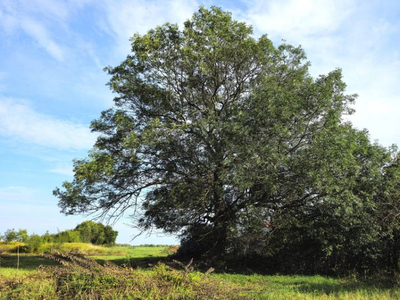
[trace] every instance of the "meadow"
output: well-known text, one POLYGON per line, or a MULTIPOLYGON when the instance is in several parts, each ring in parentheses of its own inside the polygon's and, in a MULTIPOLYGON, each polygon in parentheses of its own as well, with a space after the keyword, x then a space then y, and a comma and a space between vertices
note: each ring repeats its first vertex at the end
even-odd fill
POLYGON ((68 243, 60 245, 47 245, 47 254, 29 253, 15 253, 15 247, 0 245, 0 299, 400 299, 400 291, 395 278, 359 278, 355 277, 337 278, 318 276, 294 276, 248 274, 216 273, 211 271, 200 272, 190 263, 175 262, 167 256, 177 249, 166 246, 153 247, 145 246, 125 246, 103 247, 80 243, 68 243), (48 250, 53 246, 58 246, 56 250, 48 250), (19 267, 17 267, 19 255, 19 267))

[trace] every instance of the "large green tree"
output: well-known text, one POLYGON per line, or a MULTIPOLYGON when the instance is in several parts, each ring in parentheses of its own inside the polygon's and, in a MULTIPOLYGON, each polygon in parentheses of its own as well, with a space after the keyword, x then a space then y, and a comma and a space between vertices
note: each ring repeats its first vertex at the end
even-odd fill
POLYGON ((253 38, 251 26, 232 19, 231 14, 214 7, 208 9, 202 8, 185 22, 182 30, 176 25, 167 23, 142 35, 137 34, 132 37, 132 51, 119 66, 106 68, 111 76, 109 86, 115 94, 115 107, 103 112, 100 118, 92 122, 91 129, 99 134, 97 141, 87 158, 74 161, 74 181, 64 183, 62 188, 54 191, 65 214, 97 212, 102 216, 117 217, 130 208, 138 225, 143 231, 155 227, 169 233, 180 234, 184 243, 200 254, 222 255, 243 250, 236 245, 245 245, 244 237, 261 232, 264 220, 272 218, 272 223, 291 217, 301 220, 301 216, 319 208, 328 212, 331 205, 345 209, 345 204, 360 199, 349 184, 356 184, 362 159, 356 159, 363 137, 341 118, 352 111, 349 106, 356 96, 346 95, 340 69, 314 79, 309 73, 305 55, 302 49, 285 44, 275 47, 267 37, 253 38))

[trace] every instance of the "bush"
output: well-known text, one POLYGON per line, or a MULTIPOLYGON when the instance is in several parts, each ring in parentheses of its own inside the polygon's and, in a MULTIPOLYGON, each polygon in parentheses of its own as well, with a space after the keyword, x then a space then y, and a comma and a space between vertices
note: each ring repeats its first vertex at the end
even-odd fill
POLYGON ((29 238, 26 245, 27 245, 29 253, 30 252, 39 252, 42 250, 43 246, 43 238, 40 236, 36 234, 34 234, 29 237, 29 238))

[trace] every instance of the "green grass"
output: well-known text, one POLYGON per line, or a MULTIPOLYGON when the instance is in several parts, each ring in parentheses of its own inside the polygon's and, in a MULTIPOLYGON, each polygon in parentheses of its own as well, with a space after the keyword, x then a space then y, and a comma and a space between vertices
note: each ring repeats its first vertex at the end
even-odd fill
MULTIPOLYGON (((106 261, 110 261, 118 265, 125 265, 129 267, 138 268, 136 267, 148 268, 155 264, 167 256, 168 252, 168 247, 144 247, 140 246, 130 247, 125 246, 105 247, 82 243, 65 243, 58 247, 63 252, 75 251, 85 255, 101 263, 106 261)), ((44 258, 38 254, 30 254, 22 253, 20 256, 19 268, 22 270, 34 270, 41 265, 56 265, 58 264, 45 258, 44 258)), ((13 253, 9 253, 1 255, 0 268, 17 268, 17 254, 13 253)), ((53 244, 45 244, 44 247, 48 252, 52 248, 53 244)))
MULTIPOLYGON (((35 270, 41 265, 45 265, 43 266, 50 265, 58 265, 58 264, 54 262, 44 258, 39 255, 35 254, 20 254, 19 261, 19 269, 24 270, 35 270)), ((17 269, 18 259, 17 254, 6 254, 8 255, 3 255, 1 256, 0 267, 1 265, 0 270, 4 268, 8 268, 17 269)))
POLYGON ((345 278, 339 279, 320 276, 278 276, 250 275, 222 274, 213 274, 212 276, 220 280, 234 284, 238 290, 238 296, 242 296, 257 299, 400 299, 400 287, 391 287, 387 280, 359 280, 352 278, 345 278))
POLYGON ((42 252, 48 252, 52 249, 57 249, 65 252, 76 251, 85 255, 125 255, 127 247, 106 247, 85 243, 65 243, 61 244, 47 243, 49 244, 44 244, 42 248, 42 252))
POLYGON ((137 246, 135 247, 117 247, 121 248, 121 252, 124 252, 124 255, 90 255, 89 257, 93 259, 102 264, 106 261, 110 261, 118 265, 124 265, 128 267, 137 268, 148 268, 154 265, 159 261, 161 261, 167 256, 168 252, 166 251, 169 247, 147 247, 137 246))
MULTIPOLYGON (((42 297, 50 299, 64 298, 101 299, 169 299, 217 299, 400 299, 400 287, 394 285, 387 279, 334 278, 319 276, 278 276, 227 274, 213 274, 205 275, 199 272, 190 272, 175 270, 158 262, 163 261, 167 263, 168 247, 102 247, 78 243, 63 245, 63 249, 73 250, 86 254, 92 254, 91 258, 102 264, 106 261, 110 261, 118 265, 125 265, 129 269, 102 267, 97 267, 92 270, 79 270, 57 267, 58 264, 37 254, 20 254, 20 267, 17 271, 17 254, 2 255, 0 262, 0 299, 34 299, 42 297), (38 269, 39 265, 44 265, 48 267, 38 269)), ((173 268, 182 269, 178 265, 173 268)))
POLYGON ((167 256, 166 249, 169 247, 144 247, 140 246, 130 247, 120 247, 116 246, 116 247, 109 248, 115 251, 119 252, 120 253, 116 255, 108 254, 107 252, 98 254, 97 255, 93 255, 91 256, 101 257, 105 257, 103 256, 109 257, 112 259, 119 257, 120 259, 121 255, 129 256, 133 258, 142 257, 152 257, 150 256, 159 257, 163 257, 167 256))
POLYGON ((36 273, 36 270, 22 269, 10 268, 4 267, 0 267, 0 276, 2 276, 8 278, 17 277, 36 273))

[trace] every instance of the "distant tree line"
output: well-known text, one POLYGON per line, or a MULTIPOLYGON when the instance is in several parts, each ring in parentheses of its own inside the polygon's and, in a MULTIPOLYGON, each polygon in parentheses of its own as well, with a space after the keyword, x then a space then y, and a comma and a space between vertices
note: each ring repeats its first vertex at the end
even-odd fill
POLYGON ((118 234, 118 231, 113 230, 111 226, 91 221, 85 221, 75 227, 75 229, 62 231, 55 234, 50 234, 48 231, 42 235, 35 234, 29 235, 26 229, 18 229, 20 230, 10 229, 6 230, 4 234, 0 235, 0 239, 6 242, 23 242, 27 247, 27 251, 38 251, 41 245, 45 243, 70 243, 74 242, 91 243, 95 245, 111 246, 114 245, 118 234))

